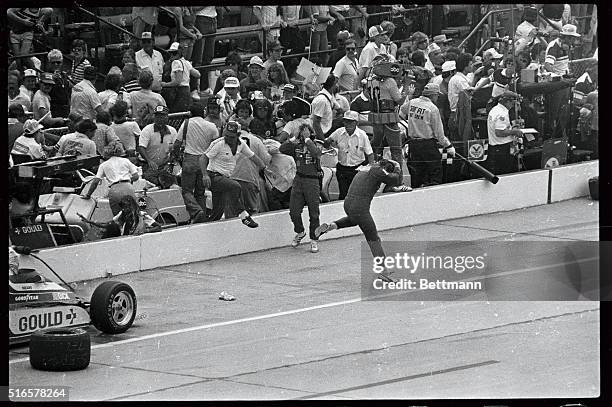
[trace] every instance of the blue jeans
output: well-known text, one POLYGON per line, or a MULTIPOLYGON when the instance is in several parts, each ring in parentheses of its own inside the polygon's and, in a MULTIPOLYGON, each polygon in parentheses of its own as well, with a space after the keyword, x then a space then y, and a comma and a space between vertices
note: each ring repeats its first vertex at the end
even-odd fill
POLYGON ((191 218, 194 219, 200 211, 206 212, 206 200, 205 189, 202 178, 201 168, 199 164, 200 155, 194 155, 185 153, 182 166, 181 185, 183 199, 187 210, 191 218))

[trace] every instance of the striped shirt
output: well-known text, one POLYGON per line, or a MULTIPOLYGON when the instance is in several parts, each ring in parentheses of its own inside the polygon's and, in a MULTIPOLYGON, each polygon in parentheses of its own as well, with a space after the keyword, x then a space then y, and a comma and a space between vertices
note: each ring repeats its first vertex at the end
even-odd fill
POLYGON ((73 60, 71 70, 69 77, 70 82, 74 85, 78 83, 83 80, 84 70, 86 66, 91 66, 90 62, 87 59, 83 59, 79 64, 75 65, 77 61, 73 60))
POLYGON ((141 86, 139 84, 138 80, 134 79, 134 80, 128 82, 124 84, 125 91, 129 93, 142 90, 141 86))
POLYGON ((557 74, 562 75, 567 73, 569 68, 569 56, 567 51, 562 47, 561 40, 558 38, 547 45, 546 56, 545 62, 553 65, 553 73, 557 74))
MULTIPOLYGON (((19 8, 17 9, 13 9, 14 13, 20 18, 31 22, 36 24, 41 15, 41 8, 19 8)), ((13 20, 9 18, 10 23, 11 27, 13 33, 17 34, 21 34, 26 32, 30 32, 34 30, 34 27, 29 27, 25 25, 20 22, 13 20)))

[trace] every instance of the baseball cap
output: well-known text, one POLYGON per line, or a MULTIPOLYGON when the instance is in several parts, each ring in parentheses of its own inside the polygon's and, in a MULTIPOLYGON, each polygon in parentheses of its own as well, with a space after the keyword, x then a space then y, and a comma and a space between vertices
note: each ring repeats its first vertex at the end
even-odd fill
POLYGON ((23 126, 23 130, 25 134, 33 134, 43 128, 43 127, 37 120, 31 119, 29 119, 25 121, 23 126))
POLYGON ((37 77, 37 74, 35 70, 33 69, 26 69, 24 72, 24 77, 37 77))
POLYGON ((42 74, 41 81, 42 83, 51 84, 51 85, 55 84, 54 80, 53 79, 53 75, 50 73, 45 72, 45 73, 42 74))
POLYGON ((452 41, 452 39, 447 39, 446 34, 440 34, 442 35, 437 35, 433 37, 433 42, 438 43, 447 43, 452 41))
POLYGON ((174 52, 179 50, 180 48, 180 44, 177 42, 173 42, 168 50, 170 52, 174 52))
POLYGON ((499 100, 508 99, 515 99, 519 98, 519 95, 517 93, 507 90, 505 90, 498 98, 499 100))
POLYGON ((428 39, 427 35, 422 32, 416 31, 418 32, 413 33, 411 37, 412 41, 416 43, 427 41, 428 39))
POLYGON ((456 70, 456 61, 450 60, 449 61, 445 61, 442 65, 442 72, 449 72, 455 70, 456 70))
POLYGON ((161 105, 157 105, 154 111, 154 114, 167 114, 169 113, 169 109, 165 106, 161 105))
POLYGON ((427 52, 428 54, 434 52, 441 52, 441 47, 440 49, 439 45, 434 42, 435 43, 431 43, 427 48, 427 52))
POLYGON ((241 130, 241 126, 238 122, 234 121, 229 121, 225 127, 225 131, 230 133, 234 133, 236 134, 240 133, 241 130))
POLYGON ((141 39, 144 40, 152 40, 152 33, 150 32, 143 32, 141 35, 141 39))
POLYGON ((379 35, 382 35, 388 33, 380 25, 377 25, 370 27, 368 32, 368 36, 371 38, 375 37, 379 35))
POLYGON ((490 48, 485 51, 484 50, 483 56, 489 56, 493 59, 499 59, 503 58, 503 55, 498 52, 495 48, 490 48))
POLYGON ((263 68, 264 68, 264 64, 262 60, 259 56, 253 56, 250 60, 249 65, 258 65, 263 68))
POLYGON ((294 85, 290 83, 286 83, 282 88, 283 91, 290 91, 295 92, 297 91, 297 87, 294 85))
POLYGON ((346 112, 345 112, 343 116, 343 119, 347 120, 358 121, 359 117, 358 113, 355 111, 350 110, 346 112))
POLYGON ((435 95, 439 93, 440 91, 439 85, 438 85, 434 83, 429 83, 427 84, 426 84, 422 92, 423 97, 424 96, 429 95, 435 95))
POLYGON ((347 40, 352 37, 351 33, 349 31, 345 30, 342 30, 338 32, 337 36, 337 40, 347 40))
POLYGON ((235 88, 239 87, 240 85, 238 78, 234 77, 229 77, 225 79, 224 83, 224 87, 235 88))
POLYGON ((567 24, 562 27, 560 34, 561 35, 572 36, 577 37, 581 37, 581 35, 577 33, 577 28, 575 25, 571 24, 567 24))

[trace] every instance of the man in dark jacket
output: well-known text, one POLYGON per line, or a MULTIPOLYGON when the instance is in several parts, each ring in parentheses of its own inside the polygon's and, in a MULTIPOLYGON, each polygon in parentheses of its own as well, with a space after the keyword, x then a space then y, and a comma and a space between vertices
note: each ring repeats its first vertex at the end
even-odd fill
MULTIPOLYGON (((375 194, 379 189, 382 183, 393 185, 397 184, 399 179, 400 169, 400 164, 391 160, 382 159, 377 163, 372 165, 370 169, 365 171, 360 171, 354 178, 350 186, 346 197, 344 201, 344 209, 347 216, 328 224, 323 222, 315 231, 315 236, 317 239, 322 235, 332 230, 356 226, 359 226, 363 233, 374 257, 386 257, 377 230, 376 225, 370 213, 370 204, 375 194)), ((393 281, 386 272, 380 273, 380 278, 386 281, 393 281)))

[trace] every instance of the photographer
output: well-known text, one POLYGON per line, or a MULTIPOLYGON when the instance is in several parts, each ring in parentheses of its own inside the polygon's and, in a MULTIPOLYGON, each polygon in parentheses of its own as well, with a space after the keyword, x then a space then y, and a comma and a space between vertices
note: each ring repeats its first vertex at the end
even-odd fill
POLYGON ((311 247, 312 254, 318 252, 318 241, 314 233, 319 224, 319 217, 320 173, 321 169, 320 160, 321 153, 313 140, 315 133, 312 127, 308 124, 301 124, 297 137, 292 137, 281 145, 279 151, 294 158, 297 170, 293 183, 290 201, 290 215, 296 235, 291 243, 292 247, 297 247, 306 235, 301 215, 304 206, 308 205, 311 247))

